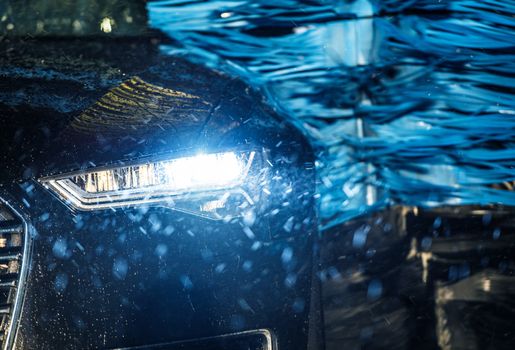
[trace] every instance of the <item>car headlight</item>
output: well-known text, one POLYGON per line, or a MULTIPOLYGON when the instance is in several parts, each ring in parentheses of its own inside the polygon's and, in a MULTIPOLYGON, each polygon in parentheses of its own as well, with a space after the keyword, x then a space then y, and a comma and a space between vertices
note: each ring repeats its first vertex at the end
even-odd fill
POLYGON ((143 160, 121 166, 110 166, 40 178, 42 184, 56 193, 69 204, 78 210, 92 210, 160 202, 176 208, 177 201, 188 201, 188 205, 183 204, 175 209, 207 213, 210 217, 218 209, 226 207, 230 197, 236 195, 244 198, 247 203, 252 203, 253 199, 247 192, 248 186, 247 181, 257 157, 255 151, 245 152, 230 152, 203 154, 173 159, 143 160))

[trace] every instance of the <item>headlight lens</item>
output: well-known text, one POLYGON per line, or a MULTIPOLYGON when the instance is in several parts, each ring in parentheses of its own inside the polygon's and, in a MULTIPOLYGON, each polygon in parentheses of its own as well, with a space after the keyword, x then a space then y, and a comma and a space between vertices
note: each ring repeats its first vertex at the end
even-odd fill
MULTIPOLYGON (((228 190, 235 192, 242 192, 241 187, 247 178, 256 157, 256 152, 228 152, 197 155, 183 158, 148 161, 143 161, 129 165, 98 168, 87 171, 63 174, 44 178, 40 180, 44 185, 54 191, 73 206, 79 209, 98 209, 162 201, 171 202, 175 199, 194 197, 205 194, 213 197, 213 193, 223 191, 225 199, 228 190)), ((204 208, 220 207, 220 204, 209 204, 203 203, 204 208)))

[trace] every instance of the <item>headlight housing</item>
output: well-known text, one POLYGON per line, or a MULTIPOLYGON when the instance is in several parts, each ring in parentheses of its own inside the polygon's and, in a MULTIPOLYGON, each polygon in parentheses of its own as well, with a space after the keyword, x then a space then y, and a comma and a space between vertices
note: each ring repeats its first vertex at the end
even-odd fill
POLYGON ((231 197, 242 197, 248 204, 252 204, 253 200, 248 191, 255 179, 263 174, 263 169, 258 166, 259 160, 258 152, 254 151, 240 152, 230 151, 217 153, 199 154, 180 158, 144 159, 122 165, 99 167, 84 171, 73 172, 41 178, 40 182, 58 195, 73 207, 79 210, 90 210, 139 205, 153 203, 162 203, 180 210, 199 212, 211 217, 215 217, 218 209, 226 208, 231 197), (177 202, 186 202, 181 205, 177 207, 177 202))

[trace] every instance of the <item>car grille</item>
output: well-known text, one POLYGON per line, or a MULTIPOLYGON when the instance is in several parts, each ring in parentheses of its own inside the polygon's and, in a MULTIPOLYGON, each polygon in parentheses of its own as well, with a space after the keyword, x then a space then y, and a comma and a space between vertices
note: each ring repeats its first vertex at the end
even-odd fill
POLYGON ((28 249, 26 247, 25 226, 20 216, 5 203, 0 198, 0 341, 2 345, 2 349, 10 348, 12 344, 14 335, 13 331, 19 310, 20 289, 23 273, 22 267, 24 255, 28 249))

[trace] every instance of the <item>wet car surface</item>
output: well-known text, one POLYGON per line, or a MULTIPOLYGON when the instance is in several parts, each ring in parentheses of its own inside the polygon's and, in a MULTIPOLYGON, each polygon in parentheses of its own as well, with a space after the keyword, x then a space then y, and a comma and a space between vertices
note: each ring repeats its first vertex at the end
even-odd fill
MULTIPOLYGON (((85 105, 92 103, 83 113, 73 116, 79 104, 67 110, 61 104, 76 85, 105 73, 103 67, 82 77, 83 65, 74 67, 52 61, 53 49, 50 58, 36 51, 30 59, 23 53, 24 59, 45 62, 32 84, 40 92, 38 101, 29 100, 14 107, 4 106, 4 114, 12 119, 11 154, 4 154, 6 164, 22 154, 24 158, 5 168, 3 191, 12 203, 20 203, 30 228, 26 238, 31 237, 30 268, 16 346, 31 348, 113 348, 219 335, 249 329, 270 329, 284 347, 297 348, 307 341, 307 315, 310 311, 312 259, 311 245, 315 232, 313 159, 306 142, 293 128, 275 116, 248 87, 236 80, 177 59, 150 57, 147 67, 124 69, 108 64, 115 77, 104 81, 103 97, 96 89, 79 97, 85 105), (273 166, 271 173, 260 185, 269 188, 268 194, 260 192, 251 218, 214 220, 176 212, 171 204, 85 212, 74 210, 36 180, 16 181, 24 177, 39 178, 52 174, 162 154, 177 157, 199 150, 235 149, 240 148, 269 149, 267 163, 273 166), (66 77, 44 82, 46 74, 66 77), (75 82, 68 81, 76 69, 75 82)), ((102 51, 106 43, 94 41, 77 47, 76 57, 84 59, 93 46, 102 51)), ((24 65, 15 57, 11 57, 11 64, 24 65)), ((152 37, 142 47, 153 48, 152 37)), ((19 71, 11 66, 14 81, 19 71)), ((68 61, 75 61, 67 50, 68 61)), ((6 93, 15 93, 11 85, 6 93)), ((24 83, 19 95, 28 87, 24 83)))
MULTIPOLYGON (((514 339, 513 275, 515 226, 512 207, 500 203, 488 206, 423 206, 417 198, 433 201, 453 193, 385 180, 378 187, 392 191, 400 203, 411 192, 413 205, 384 201, 383 205, 369 205, 370 186, 378 184, 362 162, 368 151, 356 154, 352 165, 332 138, 325 152, 320 151, 321 138, 308 139, 309 119, 293 119, 270 99, 270 91, 256 90, 234 74, 203 66, 198 57, 170 54, 169 48, 183 44, 157 30, 146 30, 146 18, 136 20, 145 30, 125 33, 120 18, 105 17, 98 23, 80 35, 4 36, 0 42, 0 114, 2 118, 0 166, 0 308, 2 340, 5 348, 34 349, 95 349, 99 348, 178 349, 289 349, 475 348, 510 349, 514 339), (68 181, 78 175, 165 161, 195 157, 199 152, 256 154, 248 178, 235 190, 198 191, 184 196, 139 198, 137 203, 112 202, 99 208, 94 200, 81 202, 52 186, 51 181, 68 181), (360 185, 344 183, 338 169, 353 172, 360 185), (335 215, 324 205, 342 200, 335 215), (106 31, 117 23, 122 34, 112 36, 106 31), (341 219, 348 207, 358 213, 341 219), (368 199, 356 209, 356 197, 368 199), (327 173, 330 162, 340 164, 327 173)), ((313 111, 298 101, 312 100, 311 90, 280 89, 307 113, 313 111)), ((296 32, 291 28, 262 27, 250 31, 257 37, 279 37, 296 32)), ((344 108, 330 94, 315 83, 314 96, 333 108, 344 108)), ((500 183, 494 178, 484 194, 506 196, 512 182, 500 183)), ((450 182, 448 169, 435 166, 420 175, 450 182)), ((410 143, 395 162, 414 172, 420 169, 402 161, 402 156, 419 161, 410 143)), ((376 136, 360 118, 362 130, 361 138, 376 136)), ((315 135, 332 135, 331 122, 319 122, 328 127, 315 135)), ((155 6, 149 8, 151 26, 156 27, 155 6)), ((369 25, 370 17, 357 20, 358 26, 369 25)), ((488 147, 501 149, 506 146, 495 140, 488 147)), ((235 14, 216 10, 218 19, 235 14)), ((370 108, 370 115, 377 117, 383 112, 370 108)), ((362 144, 349 141, 357 149, 362 144)))

